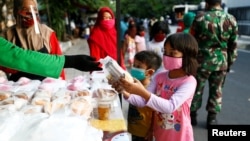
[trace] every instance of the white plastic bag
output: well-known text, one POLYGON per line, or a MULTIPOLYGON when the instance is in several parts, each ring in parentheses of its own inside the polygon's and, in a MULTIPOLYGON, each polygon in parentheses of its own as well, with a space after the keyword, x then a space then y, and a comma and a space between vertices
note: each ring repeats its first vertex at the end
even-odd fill
POLYGON ((133 78, 132 77, 127 71, 123 70, 115 60, 108 56, 103 59, 100 59, 101 64, 102 62, 104 72, 106 73, 107 79, 114 81, 116 81, 120 78, 123 77, 129 81, 133 81, 133 78))

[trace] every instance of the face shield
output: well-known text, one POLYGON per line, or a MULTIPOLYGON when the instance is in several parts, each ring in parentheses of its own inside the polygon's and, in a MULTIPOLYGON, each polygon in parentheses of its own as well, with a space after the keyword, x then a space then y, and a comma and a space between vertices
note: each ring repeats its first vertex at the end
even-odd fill
POLYGON ((20 26, 26 28, 28 28, 34 26, 35 30, 35 31, 38 35, 40 33, 39 30, 38 25, 39 17, 37 8, 34 8, 31 4, 28 9, 26 6, 26 8, 22 8, 22 9, 18 11, 18 16, 17 14, 18 19, 17 21, 20 26))

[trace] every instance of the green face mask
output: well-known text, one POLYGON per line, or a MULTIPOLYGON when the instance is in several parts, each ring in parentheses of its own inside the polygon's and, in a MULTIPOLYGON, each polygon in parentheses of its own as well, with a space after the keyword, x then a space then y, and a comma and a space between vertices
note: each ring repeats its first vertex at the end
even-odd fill
POLYGON ((133 77, 139 80, 142 80, 146 78, 145 74, 145 70, 143 69, 132 67, 130 71, 130 73, 132 76, 133 77))

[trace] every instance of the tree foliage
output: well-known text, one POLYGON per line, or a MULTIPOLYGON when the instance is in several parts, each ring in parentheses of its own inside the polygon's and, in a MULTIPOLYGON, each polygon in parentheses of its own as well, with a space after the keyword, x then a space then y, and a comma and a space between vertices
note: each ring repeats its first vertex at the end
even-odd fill
MULTIPOLYGON (((76 12, 80 8, 84 8, 91 12, 96 12, 99 8, 103 6, 107 6, 111 7, 114 11, 115 13, 115 8, 116 0, 37 0, 39 3, 39 7, 45 12, 48 17, 48 23, 51 28, 55 30, 59 39, 62 39, 62 37, 65 31, 65 23, 64 19, 65 13, 72 13, 76 12), (113 4, 111 4, 111 1, 113 1, 113 4)), ((119 0, 120 8, 120 13, 123 14, 129 14, 136 17, 144 18, 148 18, 153 16, 158 17, 168 14, 172 12, 172 6, 178 4, 182 4, 186 3, 193 4, 198 4, 203 0, 119 0)), ((5 3, 10 2, 12 3, 12 0, 2 0, 0 3, 1 8, 5 3)), ((0 18, 3 19, 2 15, 0 18)))
POLYGON ((110 0, 37 0, 39 1, 41 6, 40 6, 46 13, 48 17, 48 23, 51 28, 56 32, 58 38, 61 39, 62 39, 65 32, 65 23, 64 18, 66 13, 72 13, 76 12, 80 9, 84 9, 91 12, 95 12, 102 6, 110 6, 110 0))

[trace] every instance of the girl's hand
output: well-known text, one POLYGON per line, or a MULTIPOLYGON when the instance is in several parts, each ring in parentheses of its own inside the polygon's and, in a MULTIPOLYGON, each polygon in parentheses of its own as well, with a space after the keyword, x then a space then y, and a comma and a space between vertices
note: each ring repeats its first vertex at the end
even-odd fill
POLYGON ((124 90, 120 93, 122 93, 124 98, 127 99, 129 98, 130 95, 131 94, 124 90))
POLYGON ((151 93, 147 91, 140 81, 134 78, 134 82, 127 81, 125 78, 120 78, 119 81, 120 86, 127 92, 131 94, 131 93, 134 94, 138 95, 142 97, 147 101, 150 97, 151 93))
POLYGON ((119 83, 124 89, 126 91, 129 93, 134 93, 134 94, 138 93, 139 88, 140 89, 144 89, 144 87, 139 80, 138 80, 134 78, 133 79, 134 81, 132 82, 128 81, 124 78, 120 78, 119 81, 119 83))

